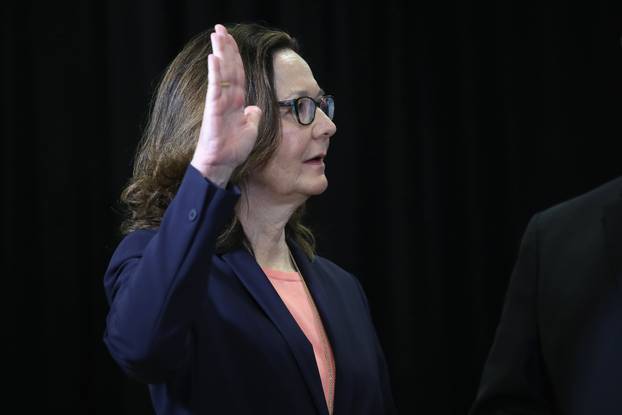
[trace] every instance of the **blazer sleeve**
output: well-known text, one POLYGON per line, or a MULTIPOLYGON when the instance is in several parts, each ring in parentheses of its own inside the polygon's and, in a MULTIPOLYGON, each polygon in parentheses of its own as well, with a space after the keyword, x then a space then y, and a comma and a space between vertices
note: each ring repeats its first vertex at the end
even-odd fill
POLYGON ((505 304, 492 347, 483 371, 480 387, 470 415, 547 415, 553 413, 547 398, 548 382, 543 363, 540 345, 537 307, 539 258, 538 231, 539 215, 535 215, 531 220, 524 235, 505 299, 505 304))
POLYGON ((215 185, 205 178, 193 167, 189 166, 177 192, 167 209, 157 230, 141 230, 130 233, 121 242, 114 253, 104 277, 104 285, 110 308, 107 316, 104 341, 111 354, 124 371, 132 376, 148 383, 161 383, 182 364, 187 353, 191 326, 205 292, 211 261, 217 237, 231 216, 239 195, 238 189, 226 190, 215 185))

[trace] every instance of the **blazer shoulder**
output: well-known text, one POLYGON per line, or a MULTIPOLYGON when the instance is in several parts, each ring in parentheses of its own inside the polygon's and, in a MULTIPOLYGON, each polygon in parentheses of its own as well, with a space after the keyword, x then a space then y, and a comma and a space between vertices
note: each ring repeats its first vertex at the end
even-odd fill
POLYGON ((111 259, 111 263, 117 262, 128 258, 140 256, 145 248, 146 246, 157 233, 157 229, 141 229, 130 232, 121 239, 116 248, 111 259))
POLYGON ((356 276, 330 260, 320 256, 316 255, 313 262, 313 266, 317 269, 319 269, 336 285, 347 291, 351 292, 353 291, 358 293, 367 305, 367 298, 362 284, 356 276))
POLYGON ((332 277, 339 280, 345 280, 358 282, 358 279, 351 273, 327 258, 317 255, 316 255, 313 261, 313 266, 322 270, 332 277))
POLYGON ((613 202, 622 198, 622 177, 619 177, 585 193, 555 205, 543 211, 538 214, 540 223, 544 226, 551 225, 564 226, 572 222, 572 224, 590 222, 595 219, 600 220, 602 213, 602 209, 613 202))
POLYGON ((117 280, 120 273, 127 265, 142 256, 146 246, 156 234, 156 230, 148 229, 139 229, 131 232, 124 236, 118 244, 110 260, 104 275, 104 287, 109 300, 111 300, 114 293, 117 280))

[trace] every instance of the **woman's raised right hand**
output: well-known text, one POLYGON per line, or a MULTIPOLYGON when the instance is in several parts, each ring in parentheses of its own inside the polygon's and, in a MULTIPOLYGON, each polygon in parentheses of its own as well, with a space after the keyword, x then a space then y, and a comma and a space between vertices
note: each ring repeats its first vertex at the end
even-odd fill
POLYGON ((245 77, 243 63, 235 40, 222 25, 215 25, 215 32, 211 34, 213 53, 208 56, 208 85, 202 122, 198 141, 191 163, 202 175, 221 187, 225 187, 234 169, 247 159, 256 141, 261 112, 260 108, 256 106, 244 107, 245 89, 245 77))

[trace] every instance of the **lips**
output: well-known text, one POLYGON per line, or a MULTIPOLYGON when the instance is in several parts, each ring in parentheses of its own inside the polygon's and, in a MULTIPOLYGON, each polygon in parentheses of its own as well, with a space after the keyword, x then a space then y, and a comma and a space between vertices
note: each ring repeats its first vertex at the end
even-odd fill
POLYGON ((321 163, 323 162, 326 155, 325 153, 322 153, 315 156, 304 161, 304 163, 308 163, 312 164, 317 163, 321 163))

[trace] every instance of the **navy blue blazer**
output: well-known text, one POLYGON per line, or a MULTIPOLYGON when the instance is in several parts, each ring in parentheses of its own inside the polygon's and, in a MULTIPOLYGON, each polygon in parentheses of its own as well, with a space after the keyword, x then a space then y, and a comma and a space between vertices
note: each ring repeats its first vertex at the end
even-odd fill
MULTIPOLYGON (((197 170, 189 166, 177 194, 167 209, 159 229, 134 231, 124 238, 116 249, 105 275, 104 284, 110 306, 104 340, 112 356, 124 371, 133 377, 148 383, 154 407, 158 414, 328 414, 319 374, 311 345, 255 260, 244 248, 220 255, 215 253, 216 238, 233 213, 239 194, 237 189, 222 189, 201 176, 197 170)), ((330 261, 318 256, 311 261, 295 243, 288 241, 319 311, 333 350, 336 364, 334 414, 395 414, 386 363, 372 321, 364 292, 356 278, 330 261)))

